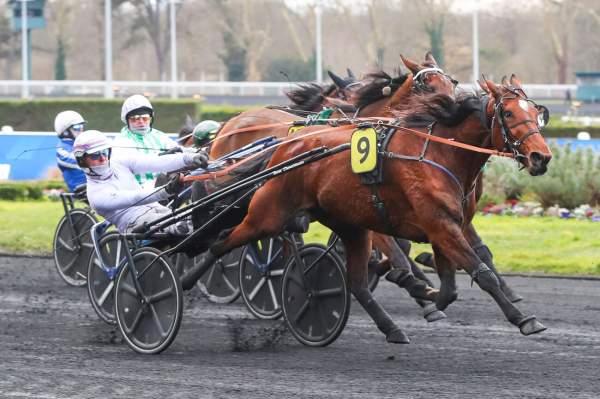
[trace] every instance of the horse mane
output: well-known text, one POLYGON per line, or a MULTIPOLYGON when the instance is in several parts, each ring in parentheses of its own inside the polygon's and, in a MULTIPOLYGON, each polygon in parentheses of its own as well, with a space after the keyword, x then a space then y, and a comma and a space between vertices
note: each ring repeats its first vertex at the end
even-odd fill
POLYGON ((463 92, 454 99, 445 94, 433 93, 427 93, 411 96, 403 106, 401 110, 393 112, 395 116, 399 118, 404 126, 420 126, 427 125, 435 121, 449 127, 453 127, 458 125, 475 112, 481 112, 482 104, 481 93, 476 94, 463 92))
POLYGON ((365 81, 368 81, 362 88, 357 91, 357 99, 356 106, 359 108, 366 106, 386 97, 390 97, 405 82, 408 77, 408 74, 401 74, 399 70, 396 77, 392 77, 382 70, 378 70, 370 73, 365 76, 365 81), (391 91, 387 96, 383 94, 382 89, 387 86, 390 86, 391 91))
POLYGON ((289 107, 295 110, 306 111, 311 111, 318 110, 325 97, 329 95, 335 88, 335 84, 323 85, 315 83, 303 83, 298 85, 298 87, 285 93, 288 98, 292 103, 289 107))

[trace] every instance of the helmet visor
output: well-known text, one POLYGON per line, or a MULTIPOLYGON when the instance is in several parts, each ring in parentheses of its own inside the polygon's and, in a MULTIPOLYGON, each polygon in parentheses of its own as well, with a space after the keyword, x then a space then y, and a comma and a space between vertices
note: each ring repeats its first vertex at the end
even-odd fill
POLYGON ((92 160, 97 161, 103 158, 108 158, 110 154, 110 149, 104 149, 99 151, 91 153, 86 154, 86 157, 92 160))

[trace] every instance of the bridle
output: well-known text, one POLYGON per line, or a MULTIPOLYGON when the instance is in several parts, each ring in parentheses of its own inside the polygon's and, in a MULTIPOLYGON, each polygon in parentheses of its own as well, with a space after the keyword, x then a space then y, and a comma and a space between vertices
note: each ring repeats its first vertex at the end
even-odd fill
POLYGON ((429 68, 424 68, 418 71, 413 77, 413 85, 420 90, 425 91, 431 90, 425 81, 425 78, 428 73, 436 73, 441 75, 449 80, 455 87, 458 83, 458 81, 454 79, 449 75, 444 72, 441 68, 437 67, 427 67, 429 68))
MULTIPOLYGON (((504 99, 519 99, 531 103, 538 112, 538 115, 542 114, 543 120, 543 126, 548 122, 549 112, 545 106, 539 105, 525 95, 521 89, 510 87, 503 87, 509 91, 501 96, 500 100, 493 105, 494 111, 491 121, 490 131, 493 136, 494 126, 497 119, 504 144, 502 151, 507 150, 514 154, 515 159, 521 159, 526 158, 519 150, 526 140, 536 134, 541 134, 540 127, 542 120, 538 118, 537 122, 531 119, 526 119, 509 126, 505 120, 504 99), (535 126, 529 129, 519 140, 510 132, 515 128, 524 124, 532 124, 535 126)), ((485 112, 485 117, 487 120, 487 111, 490 97, 488 93, 482 105, 485 112)))

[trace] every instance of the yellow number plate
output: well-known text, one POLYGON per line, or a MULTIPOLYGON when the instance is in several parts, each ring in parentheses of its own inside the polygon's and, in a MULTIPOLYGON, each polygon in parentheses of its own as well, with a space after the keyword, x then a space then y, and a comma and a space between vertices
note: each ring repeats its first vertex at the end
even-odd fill
POLYGON ((372 128, 356 130, 352 135, 351 140, 351 165, 353 173, 360 173, 369 172, 375 169, 377 165, 377 152, 376 131, 372 128))
POLYGON ((304 128, 306 126, 300 125, 296 126, 291 126, 288 130, 288 135, 291 135, 304 128))

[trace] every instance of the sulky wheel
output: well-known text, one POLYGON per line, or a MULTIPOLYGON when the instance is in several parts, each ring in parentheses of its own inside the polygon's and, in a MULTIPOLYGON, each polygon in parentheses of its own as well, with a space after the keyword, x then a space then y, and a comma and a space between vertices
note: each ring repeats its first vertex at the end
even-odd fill
POLYGON ((350 292, 347 286, 345 268, 337 256, 331 252, 327 253, 326 248, 318 244, 310 244, 299 248, 300 266, 292 255, 289 259, 285 268, 282 280, 282 306, 284 315, 290 330, 297 340, 307 346, 326 346, 335 340, 342 331, 346 324, 350 309, 350 292))
POLYGON ((249 311, 256 317, 260 319, 278 319, 282 314, 280 301, 281 295, 281 278, 286 260, 286 251, 284 247, 284 240, 280 237, 263 239, 245 246, 239 264, 239 284, 242 297, 249 311))
POLYGON ((239 279, 239 264, 241 255, 243 251, 242 247, 235 249, 219 258, 215 262, 201 278, 197 282, 198 287, 208 300, 214 303, 219 303, 226 304, 234 302, 240 296, 239 279))
POLYGON ((144 354, 156 354, 166 349, 172 342, 176 336, 182 319, 183 305, 182 287, 179 279, 168 257, 160 257, 160 251, 154 248, 144 247, 133 251, 132 257, 138 277, 139 291, 136 286, 130 265, 126 263, 117 276, 114 290, 115 312, 118 327, 126 342, 134 351, 144 354))
POLYGON ((93 308, 101 320, 109 324, 116 324, 114 313, 114 299, 113 295, 114 279, 116 277, 117 267, 122 266, 125 259, 125 249, 122 244, 119 233, 115 232, 111 232, 104 235, 99 241, 99 248, 102 254, 102 258, 106 266, 114 269, 112 274, 102 269, 97 255, 94 250, 89 259, 88 265, 87 280, 88 296, 93 308))
POLYGON ((69 211, 73 225, 72 229, 66 214, 62 217, 58 224, 54 235, 53 244, 53 252, 55 264, 58 272, 62 279, 68 284, 74 286, 82 286, 86 284, 87 269, 87 265, 90 255, 93 251, 93 245, 91 240, 90 229, 97 221, 93 214, 88 210, 78 208, 69 211))
MULTIPOLYGON (((381 253, 377 249, 373 249, 369 262, 368 277, 368 286, 370 291, 373 292, 377 286, 380 278, 376 271, 372 268, 373 261, 379 261, 382 257, 381 253)), ((344 246, 341 240, 342 239, 338 239, 333 249, 342 261, 345 266, 346 263, 346 256, 344 246)), ((332 232, 328 240, 327 246, 330 246, 336 238, 338 236, 332 232)))

